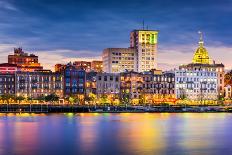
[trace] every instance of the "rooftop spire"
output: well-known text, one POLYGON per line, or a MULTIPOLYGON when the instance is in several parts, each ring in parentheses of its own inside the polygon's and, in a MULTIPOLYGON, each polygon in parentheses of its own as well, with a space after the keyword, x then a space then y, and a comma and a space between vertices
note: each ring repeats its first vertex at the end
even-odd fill
POLYGON ((204 42, 203 39, 203 33, 200 31, 198 31, 198 32, 200 36, 199 42, 199 46, 203 47, 204 42))

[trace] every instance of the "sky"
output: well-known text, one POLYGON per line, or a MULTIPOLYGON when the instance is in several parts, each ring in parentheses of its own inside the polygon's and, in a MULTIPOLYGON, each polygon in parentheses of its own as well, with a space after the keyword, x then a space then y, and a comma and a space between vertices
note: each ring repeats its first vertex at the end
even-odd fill
POLYGON ((181 64, 190 63, 194 53, 198 45, 199 36, 198 31, 203 31, 205 46, 208 50, 210 57, 218 63, 224 63, 227 69, 232 69, 232 37, 232 0, 135 0, 116 0, 112 1, 108 0, 0 0, 0 63, 7 63, 7 55, 13 53, 13 48, 18 47, 22 47, 26 52, 38 54, 39 60, 45 68, 52 69, 56 63, 66 63, 70 61, 100 59, 103 49, 113 47, 129 47, 129 35, 132 30, 137 29, 141 29, 143 20, 149 29, 159 30, 158 45, 158 65, 160 69, 166 70, 174 68, 181 64))

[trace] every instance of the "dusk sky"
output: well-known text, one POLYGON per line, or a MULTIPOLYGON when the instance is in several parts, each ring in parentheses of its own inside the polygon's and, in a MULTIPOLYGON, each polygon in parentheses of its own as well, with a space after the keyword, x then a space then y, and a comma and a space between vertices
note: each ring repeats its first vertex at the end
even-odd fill
POLYGON ((14 47, 22 47, 26 51, 34 53, 38 55, 41 63, 47 68, 53 68, 54 64, 59 63, 65 63, 70 61, 79 60, 101 59, 102 49, 110 47, 129 47, 129 33, 134 29, 141 29, 143 19, 150 30, 151 29, 159 30, 158 47, 158 64, 161 69, 168 69, 173 68, 178 65, 191 62, 192 57, 198 45, 199 36, 198 31, 202 31, 204 35, 205 46, 208 50, 210 57, 218 63, 224 63, 227 69, 232 68, 232 37, 232 0, 149 0, 117 0, 113 1, 105 0, 0 0, 0 63, 7 62, 7 55, 13 52, 14 47))

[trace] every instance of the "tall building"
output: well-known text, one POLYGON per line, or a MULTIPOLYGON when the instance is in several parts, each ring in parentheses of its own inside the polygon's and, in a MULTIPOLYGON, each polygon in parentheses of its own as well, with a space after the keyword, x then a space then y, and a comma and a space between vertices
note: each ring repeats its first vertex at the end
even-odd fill
POLYGON ((217 74, 217 89, 218 95, 224 95, 224 79, 225 73, 224 66, 221 62, 221 64, 216 64, 215 61, 211 62, 211 60, 208 54, 208 52, 206 48, 204 47, 204 43, 202 35, 202 33, 200 33, 199 47, 197 49, 194 54, 193 58, 192 63, 185 65, 183 65, 179 66, 180 71, 182 69, 192 71, 198 70, 198 71, 202 70, 209 71, 215 71, 217 74))
POLYGON ((124 70, 132 71, 136 71, 137 69, 136 54, 136 50, 133 48, 108 48, 103 51, 102 60, 103 58, 103 71, 109 73, 118 73, 126 71, 124 70))
POLYGON ((38 60, 38 56, 34 55, 35 54, 30 54, 26 53, 21 49, 23 48, 15 48, 14 50, 14 54, 12 55, 8 55, 8 63, 11 64, 15 64, 19 67, 21 71, 29 71, 42 70, 43 68, 40 64, 38 60))
POLYGON ((140 72, 149 71, 152 69, 157 69, 157 46, 158 40, 157 42, 158 35, 158 31, 154 30, 135 30, 130 33, 130 47, 136 49, 137 69, 136 71, 140 72))
POLYGON ((135 30, 130 33, 130 48, 108 48, 104 50, 102 55, 103 63, 103 70, 104 72, 113 73, 117 73, 126 71, 131 71, 140 72, 149 71, 153 69, 157 69, 157 43, 158 31, 148 30, 135 30))

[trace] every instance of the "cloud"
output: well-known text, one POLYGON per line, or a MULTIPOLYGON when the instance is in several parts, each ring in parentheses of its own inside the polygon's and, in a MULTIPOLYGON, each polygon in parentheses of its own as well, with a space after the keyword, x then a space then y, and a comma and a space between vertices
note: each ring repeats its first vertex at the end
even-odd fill
POLYGON ((93 52, 89 51, 80 51, 64 50, 55 50, 53 51, 43 51, 37 52, 35 53, 39 55, 39 59, 40 63, 44 66, 44 69, 49 69, 53 71, 54 71, 54 68, 55 64, 59 63, 60 64, 67 64, 68 62, 81 61, 88 61, 97 60, 101 60, 101 57, 97 55, 94 55, 93 52), (76 53, 76 56, 74 57, 72 57, 73 53, 76 53), (92 56, 90 55, 88 55, 88 53, 92 54, 92 56), (86 56, 85 54, 86 52, 86 56))
POLYGON ((8 2, 4 1, 0 1, 0 8, 3 9, 9 10, 12 11, 18 11, 18 9, 12 4, 8 2))

